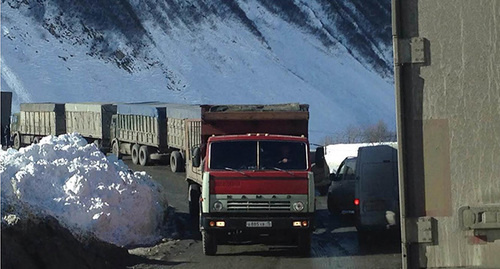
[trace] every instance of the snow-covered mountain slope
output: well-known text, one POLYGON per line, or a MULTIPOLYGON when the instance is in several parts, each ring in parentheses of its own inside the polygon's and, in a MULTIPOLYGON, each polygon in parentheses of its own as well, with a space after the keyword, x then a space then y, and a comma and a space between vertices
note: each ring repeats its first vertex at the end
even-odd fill
POLYGON ((392 82, 392 53, 390 21, 390 1, 306 0, 283 1, 265 0, 205 0, 191 1, 171 0, 167 1, 145 0, 44 0, 34 1, 6 0, 1 3, 1 75, 2 91, 9 90, 13 92, 14 111, 22 102, 83 102, 90 101, 123 102, 154 101, 186 103, 274 103, 297 102, 310 104, 310 136, 312 142, 319 143, 323 137, 342 130, 347 126, 373 124, 383 119, 392 129, 395 125, 394 92, 392 82))

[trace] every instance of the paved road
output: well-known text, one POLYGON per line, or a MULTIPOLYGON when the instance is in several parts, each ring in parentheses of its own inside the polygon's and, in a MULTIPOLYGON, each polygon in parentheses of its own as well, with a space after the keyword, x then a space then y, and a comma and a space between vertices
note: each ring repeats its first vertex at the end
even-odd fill
POLYGON ((383 234, 374 239, 372 243, 362 247, 358 245, 356 230, 353 226, 353 217, 348 215, 338 216, 331 216, 326 208, 326 196, 317 196, 316 228, 313 237, 311 257, 304 258, 295 256, 292 248, 283 247, 275 247, 263 245, 239 245, 219 246, 217 256, 205 256, 202 252, 202 247, 196 229, 192 228, 188 217, 187 194, 187 184, 184 180, 184 173, 172 173, 167 165, 157 165, 145 167, 132 165, 129 160, 125 160, 131 169, 138 171, 145 171, 164 186, 169 205, 175 209, 176 229, 175 240, 169 240, 151 248, 145 248, 129 251, 146 259, 130 268, 229 268, 253 268, 353 268, 401 268, 401 255, 399 242, 391 236, 383 234))

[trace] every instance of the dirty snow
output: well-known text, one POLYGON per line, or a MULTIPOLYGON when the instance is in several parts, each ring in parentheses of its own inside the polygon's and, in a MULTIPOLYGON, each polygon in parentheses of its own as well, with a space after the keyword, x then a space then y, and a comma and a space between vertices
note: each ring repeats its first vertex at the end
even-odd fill
POLYGON ((39 143, 17 150, 0 151, 0 166, 2 221, 13 220, 12 215, 22 218, 35 214, 50 215, 55 217, 76 236, 82 238, 92 234, 102 240, 120 246, 146 245, 153 244, 162 238, 160 234, 168 203, 163 196, 160 185, 156 183, 144 172, 133 172, 120 160, 113 155, 107 157, 96 148, 94 144, 88 144, 79 134, 64 134, 66 135, 44 137, 39 143))

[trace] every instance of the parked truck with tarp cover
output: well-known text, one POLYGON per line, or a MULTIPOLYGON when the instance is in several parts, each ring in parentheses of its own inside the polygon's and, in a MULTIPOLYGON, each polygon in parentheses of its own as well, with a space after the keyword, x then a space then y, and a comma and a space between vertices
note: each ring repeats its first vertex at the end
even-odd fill
POLYGON ((403 268, 500 268, 500 67, 500 0, 392 0, 395 78, 398 132, 398 154, 401 215, 403 268))
POLYGON ((78 133, 90 143, 95 143, 97 147, 104 152, 108 152, 111 148, 110 131, 111 118, 117 112, 116 105, 112 104, 90 103, 65 103, 66 127, 66 133, 78 133))
POLYGON ((280 104, 276 105, 201 105, 201 120, 186 120, 185 125, 188 150, 187 154, 186 175, 188 183, 189 209, 192 216, 200 221, 199 225, 202 236, 203 250, 206 255, 214 255, 217 251, 217 245, 249 241, 269 243, 276 243, 296 245, 300 254, 308 255, 310 249, 312 232, 314 228, 315 196, 314 180, 309 152, 308 131, 308 105, 300 104, 280 104))
POLYGON ((65 134, 66 132, 65 109, 64 104, 54 103, 22 103, 20 106, 20 110, 18 118, 13 120, 12 126, 17 126, 10 129, 12 134, 11 134, 13 141, 13 146, 16 150, 25 145, 33 143, 38 143, 42 137, 50 135, 58 135, 65 134))

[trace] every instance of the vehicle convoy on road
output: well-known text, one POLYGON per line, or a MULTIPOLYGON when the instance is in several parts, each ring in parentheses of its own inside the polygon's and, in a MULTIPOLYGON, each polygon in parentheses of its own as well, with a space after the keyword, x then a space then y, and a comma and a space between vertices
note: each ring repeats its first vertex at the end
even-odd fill
POLYGON ((395 77, 398 135, 399 178, 401 211, 403 268, 500 268, 500 139, 500 69, 500 29, 498 21, 500 17, 500 3, 496 0, 480 0, 476 1, 460 0, 429 1, 417 0, 393 0, 393 31, 395 54, 395 77))
POLYGON ((256 241, 297 245, 300 253, 306 255, 310 252, 311 235, 314 228, 315 196, 314 180, 309 157, 308 128, 308 105, 298 104, 276 105, 201 105, 201 119, 186 121, 187 146, 193 150, 187 151, 186 175, 189 186, 189 213, 196 218, 200 216, 200 228, 202 235, 203 250, 206 255, 214 255, 217 251, 217 245, 250 241, 256 241))

